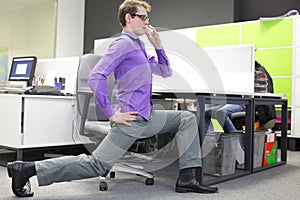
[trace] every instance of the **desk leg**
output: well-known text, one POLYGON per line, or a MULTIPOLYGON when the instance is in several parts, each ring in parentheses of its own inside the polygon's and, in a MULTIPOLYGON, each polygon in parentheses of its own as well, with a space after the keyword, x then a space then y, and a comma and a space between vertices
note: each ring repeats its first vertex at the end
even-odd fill
POLYGON ((286 162, 287 160, 287 117, 288 113, 287 106, 287 101, 285 101, 283 105, 282 103, 281 117, 282 115, 282 122, 281 127, 282 125, 281 136, 281 161, 286 162))
MULTIPOLYGON (((203 96, 199 95, 197 95, 197 111, 198 127, 199 136, 200 144, 200 149, 202 146, 202 144, 204 140, 204 131, 205 115, 205 100, 203 96)), ((201 180, 203 180, 203 170, 201 170, 202 172, 201 176, 201 180)), ((202 164, 203 162, 203 157, 202 159, 202 164)))
POLYGON ((17 153, 16 151, 17 155, 17 159, 18 161, 22 161, 23 159, 23 149, 17 149, 17 153))
POLYGON ((252 167, 251 167, 253 162, 252 158, 252 154, 253 148, 252 148, 254 137, 254 111, 254 101, 253 103, 252 99, 248 105, 246 105, 246 112, 245 123, 246 127, 245 136, 245 170, 250 171, 251 171, 252 167))
POLYGON ((200 142, 201 147, 204 140, 205 133, 204 132, 205 115, 205 97, 201 95, 197 95, 197 105, 198 103, 197 107, 198 107, 197 111, 198 125, 199 136, 200 142))

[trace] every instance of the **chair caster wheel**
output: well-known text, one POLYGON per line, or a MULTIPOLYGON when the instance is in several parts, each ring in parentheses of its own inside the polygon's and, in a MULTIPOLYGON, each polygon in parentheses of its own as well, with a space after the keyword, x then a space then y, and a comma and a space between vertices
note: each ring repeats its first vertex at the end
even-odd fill
POLYGON ((102 181, 102 182, 99 183, 99 190, 102 191, 107 191, 108 189, 108 184, 107 183, 102 181))
POLYGON ((110 178, 115 178, 115 172, 110 172, 110 178))
POLYGON ((154 183, 154 179, 152 178, 146 178, 145 183, 147 185, 153 185, 154 183))

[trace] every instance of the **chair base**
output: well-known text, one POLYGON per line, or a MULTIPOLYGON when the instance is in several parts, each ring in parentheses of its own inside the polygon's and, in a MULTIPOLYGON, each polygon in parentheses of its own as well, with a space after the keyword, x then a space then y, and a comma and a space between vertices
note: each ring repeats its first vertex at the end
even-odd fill
MULTIPOLYGON (((142 176, 146 178, 145 181, 145 185, 154 185, 154 177, 152 173, 144 171, 142 166, 133 164, 126 163, 116 163, 111 170, 109 174, 110 178, 115 178, 115 171, 128 173, 132 174, 136 174, 138 176, 142 176)), ((107 191, 108 189, 108 185, 106 181, 104 180, 107 178, 103 177, 100 177, 99 190, 102 191, 107 191)))

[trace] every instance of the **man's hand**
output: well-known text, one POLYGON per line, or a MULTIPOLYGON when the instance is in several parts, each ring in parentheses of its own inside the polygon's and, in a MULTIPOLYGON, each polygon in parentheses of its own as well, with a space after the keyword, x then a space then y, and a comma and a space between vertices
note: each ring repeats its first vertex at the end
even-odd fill
POLYGON ((162 45, 161 41, 159 37, 159 34, 157 33, 155 28, 149 24, 147 28, 149 30, 145 32, 147 33, 146 34, 149 40, 156 50, 157 49, 161 49, 163 48, 162 45))
POLYGON ((127 122, 129 121, 133 121, 136 120, 136 114, 137 116, 138 112, 134 111, 122 113, 121 110, 121 108, 119 108, 115 113, 113 116, 109 117, 109 120, 112 122, 118 123, 126 125, 131 126, 131 124, 127 122))

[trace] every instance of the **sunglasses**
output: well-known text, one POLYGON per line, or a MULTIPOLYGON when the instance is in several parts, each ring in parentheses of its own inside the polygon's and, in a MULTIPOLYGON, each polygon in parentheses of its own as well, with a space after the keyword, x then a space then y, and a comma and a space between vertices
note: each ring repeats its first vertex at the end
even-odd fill
POLYGON ((149 17, 146 15, 140 14, 134 13, 136 14, 129 14, 133 17, 134 16, 138 17, 144 21, 149 20, 149 17))

